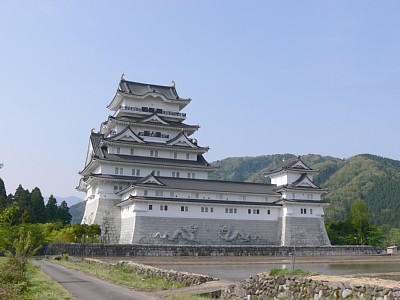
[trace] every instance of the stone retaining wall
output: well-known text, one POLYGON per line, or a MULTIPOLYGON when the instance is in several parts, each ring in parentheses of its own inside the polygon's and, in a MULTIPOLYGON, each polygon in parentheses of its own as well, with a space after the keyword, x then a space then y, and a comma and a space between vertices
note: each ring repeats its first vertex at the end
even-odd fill
POLYGON ((245 299, 249 296, 254 296, 250 299, 312 299, 316 300, 323 299, 369 299, 384 300, 400 299, 400 287, 396 288, 386 288, 381 286, 370 284, 353 283, 345 281, 336 282, 332 282, 317 280, 313 280, 312 277, 292 276, 269 276, 266 274, 259 274, 253 278, 242 281, 235 285, 229 286, 222 294, 222 298, 233 299, 245 299))
MULTIPOLYGON (((65 243, 54 243, 44 245, 41 249, 38 255, 55 255, 68 253, 69 255, 80 256, 288 256, 294 251, 294 247, 267 246, 253 245, 218 246, 204 245, 136 245, 132 244, 128 245, 112 244, 87 244, 65 243)), ((331 246, 327 247, 295 247, 296 256, 336 256, 365 255, 378 254, 378 250, 370 246, 331 246)))
POLYGON ((185 272, 181 272, 170 270, 164 270, 149 266, 141 264, 130 262, 122 262, 115 264, 111 264, 100 260, 84 258, 83 260, 88 263, 99 264, 105 267, 122 267, 130 269, 135 273, 153 277, 160 278, 167 280, 185 284, 185 286, 198 285, 210 281, 217 280, 207 275, 197 274, 185 272))

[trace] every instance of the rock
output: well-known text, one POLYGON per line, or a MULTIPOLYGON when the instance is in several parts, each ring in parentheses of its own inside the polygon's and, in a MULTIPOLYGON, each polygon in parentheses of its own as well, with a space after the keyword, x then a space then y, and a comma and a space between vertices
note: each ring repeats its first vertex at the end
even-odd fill
POLYGON ((345 289, 342 293, 342 298, 345 299, 349 297, 351 294, 352 296, 352 290, 348 289, 345 289))

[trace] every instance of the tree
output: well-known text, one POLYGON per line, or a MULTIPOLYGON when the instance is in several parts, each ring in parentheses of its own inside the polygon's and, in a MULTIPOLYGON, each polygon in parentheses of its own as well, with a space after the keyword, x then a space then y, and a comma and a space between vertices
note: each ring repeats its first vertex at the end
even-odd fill
POLYGON ((50 222, 56 222, 58 219, 58 209, 56 197, 55 199, 53 195, 50 195, 50 196, 46 205, 46 211, 47 221, 50 222))
MULTIPOLYGON (((24 212, 29 210, 30 202, 30 194, 29 190, 25 190, 20 184, 11 200, 11 204, 16 204, 19 208, 19 219, 21 219, 24 212)), ((25 215, 23 220, 28 221, 29 217, 28 219, 25 215)))
POLYGON ((40 190, 37 186, 32 190, 31 195, 31 204, 29 208, 29 212, 30 218, 32 223, 45 223, 47 218, 46 215, 46 211, 44 203, 44 200, 40 190))
POLYGON ((72 219, 72 217, 70 213, 69 212, 69 208, 66 202, 64 201, 63 200, 61 204, 58 208, 58 221, 59 221, 64 225, 70 224, 72 219))
POLYGON ((5 209, 7 204, 7 195, 4 183, 4 182, 0 177, 0 210, 5 209))
POLYGON ((357 233, 359 241, 359 244, 365 244, 365 242, 370 223, 370 215, 368 211, 368 208, 366 204, 363 200, 359 199, 354 202, 354 203, 351 207, 351 215, 352 223, 357 233))
POLYGON ((101 234, 101 229, 100 225, 96 224, 91 224, 87 229, 87 235, 90 240, 91 243, 97 242, 101 234))

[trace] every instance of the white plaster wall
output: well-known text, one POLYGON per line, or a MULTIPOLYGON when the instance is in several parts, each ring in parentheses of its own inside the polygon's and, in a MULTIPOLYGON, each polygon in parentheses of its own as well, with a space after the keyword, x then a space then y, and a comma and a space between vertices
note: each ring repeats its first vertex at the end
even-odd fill
POLYGON ((165 102, 162 98, 149 96, 144 99, 125 98, 121 101, 121 105, 124 106, 145 107, 159 108, 165 110, 177 112, 179 112, 179 108, 178 104, 169 103, 165 102))
POLYGON ((142 216, 165 217, 176 218, 209 218, 224 219, 228 220, 232 219, 245 220, 277 220, 280 215, 280 208, 274 207, 270 207, 244 206, 200 204, 176 203, 152 201, 148 203, 134 204, 130 204, 123 208, 121 206, 121 218, 130 218, 135 215, 142 216), (236 208, 236 213, 226 213, 224 209, 236 208), (188 207, 188 211, 181 211, 181 206, 188 207), (160 206, 167 207, 169 208, 165 211, 160 209, 160 206), (254 214, 254 209, 259 210, 259 214, 254 214), (207 208, 208 212, 202 211, 202 207, 207 208), (149 204, 152 204, 152 210, 149 210, 149 204), (248 213, 248 209, 251 209, 251 214, 248 213), (270 214, 266 213, 270 209, 270 214), (213 208, 213 212, 211 212, 211 208, 213 208))
POLYGON ((300 204, 300 203, 296 205, 289 205, 285 207, 283 207, 282 212, 283 212, 283 216, 287 216, 305 218, 314 218, 320 217, 324 215, 324 212, 323 207, 319 206, 314 206, 307 204, 300 204), (303 214, 301 213, 301 209, 303 209, 303 214), (306 213, 304 213, 304 209, 306 209, 306 213), (311 212, 312 209, 312 214, 311 212))

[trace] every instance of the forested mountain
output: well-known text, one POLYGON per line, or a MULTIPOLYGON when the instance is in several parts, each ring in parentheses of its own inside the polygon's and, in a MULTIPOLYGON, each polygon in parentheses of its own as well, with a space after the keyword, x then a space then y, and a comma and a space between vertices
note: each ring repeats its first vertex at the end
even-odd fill
POLYGON ((83 218, 86 202, 84 201, 82 201, 71 206, 69 210, 72 216, 71 224, 80 224, 83 218))
MULTIPOLYGON (((344 160, 332 157, 311 154, 302 156, 302 160, 312 168, 321 170, 315 178, 315 182, 322 187, 330 191, 323 199, 331 201, 331 205, 326 208, 326 221, 345 219, 346 215, 350 212, 350 208, 356 199, 361 199, 365 201, 371 213, 372 223, 382 226, 385 232, 394 227, 400 227, 400 161, 380 157, 368 154, 357 155, 344 160)), ((256 157, 245 157, 229 158, 212 163, 219 166, 219 170, 211 174, 211 179, 256 182, 268 182, 263 173, 276 167, 284 160, 295 158, 293 154, 276 154, 256 157)))

